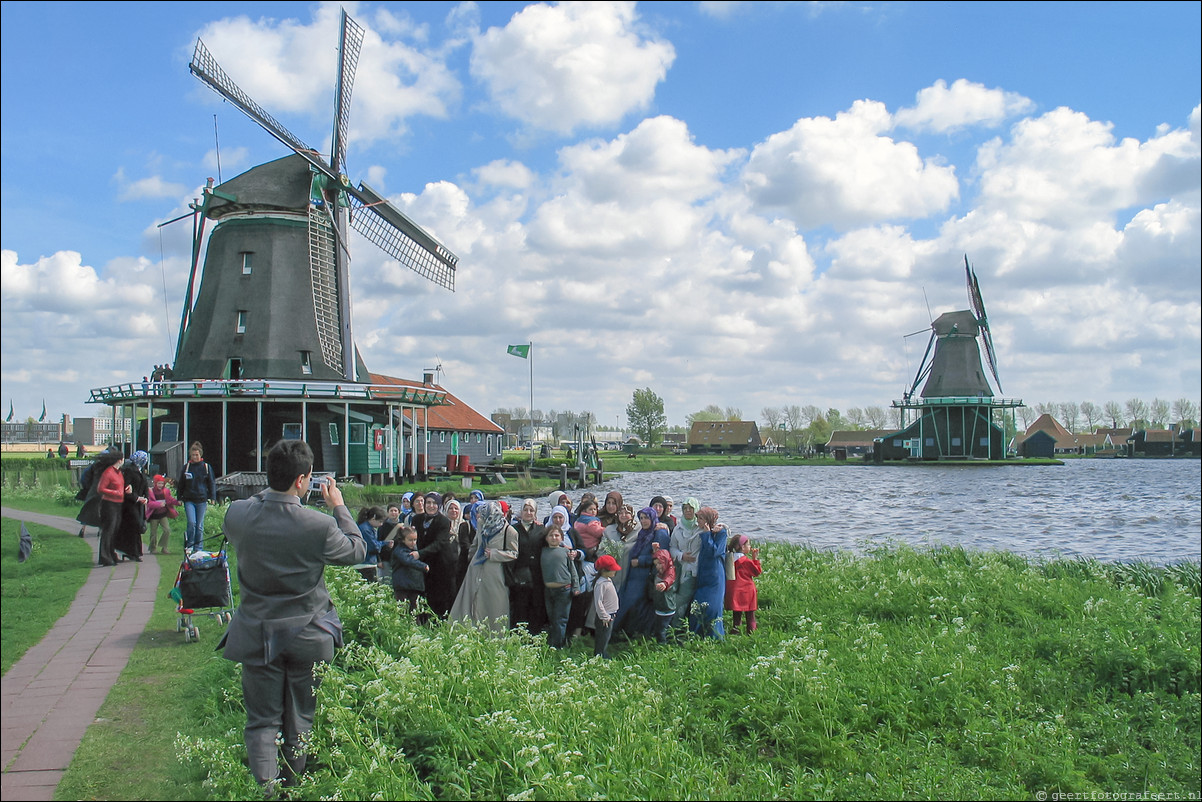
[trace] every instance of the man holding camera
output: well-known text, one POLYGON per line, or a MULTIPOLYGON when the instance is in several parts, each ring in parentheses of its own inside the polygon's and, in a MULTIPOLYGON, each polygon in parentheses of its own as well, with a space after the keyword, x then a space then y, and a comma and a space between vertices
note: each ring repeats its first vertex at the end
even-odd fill
POLYGON ((366 546, 337 486, 331 481, 317 483, 332 517, 301 505, 312 484, 313 453, 306 443, 297 439, 278 442, 266 456, 268 489, 249 499, 233 502, 225 518, 225 532, 236 553, 241 602, 220 645, 226 658, 242 663, 242 686, 247 717, 245 740, 251 771, 270 797, 281 779, 285 785, 295 784, 307 763, 302 738, 312 727, 316 704, 314 664, 331 661, 335 648, 342 645, 342 626, 324 583, 325 565, 354 565, 365 560, 366 546), (282 734, 284 766, 278 762, 277 734, 282 734))

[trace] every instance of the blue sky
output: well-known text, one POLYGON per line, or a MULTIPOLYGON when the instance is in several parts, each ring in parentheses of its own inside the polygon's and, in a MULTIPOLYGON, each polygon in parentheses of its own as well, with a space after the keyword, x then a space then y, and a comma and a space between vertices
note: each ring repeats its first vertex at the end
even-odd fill
MULTIPOLYGON (((371 370, 410 377, 441 360, 447 387, 484 412, 527 404, 527 365, 503 353, 507 343, 535 342, 535 407, 593 411, 603 424, 622 415, 634 389, 648 386, 665 398, 670 423, 709 404, 738 407, 750 419, 767 406, 886 407, 912 379, 926 337, 902 339, 943 311, 965 308, 961 254, 973 260, 990 313, 1005 395, 1035 402, 1199 398, 1202 319, 1199 142, 1200 7, 1198 3, 728 3, 550 4, 345 3, 368 33, 353 97, 348 173, 374 185, 460 255, 457 293, 447 293, 389 265, 368 242, 352 246, 356 339, 371 370)), ((187 64, 198 35, 236 82, 308 144, 328 147, 338 5, 311 3, 3 3, 2 38, 2 399, 25 415, 93 414, 88 389, 137 379, 172 356, 188 267, 189 225, 156 226, 183 213, 208 176, 216 177, 214 113, 224 180, 286 151, 188 73, 187 64)))

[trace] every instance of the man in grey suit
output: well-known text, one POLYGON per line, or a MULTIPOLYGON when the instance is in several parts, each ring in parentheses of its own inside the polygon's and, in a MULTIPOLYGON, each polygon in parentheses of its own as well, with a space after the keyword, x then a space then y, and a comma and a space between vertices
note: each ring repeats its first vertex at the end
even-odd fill
POLYGON ((271 796, 278 781, 291 786, 305 769, 306 756, 301 739, 312 727, 316 704, 314 663, 331 661, 335 648, 342 645, 342 626, 324 583, 324 565, 354 565, 364 561, 367 548, 336 484, 328 480, 320 485, 323 498, 333 517, 302 506, 301 499, 309 492, 312 479, 313 452, 304 441, 285 440, 275 444, 266 457, 269 489, 251 498, 232 503, 225 518, 225 532, 236 553, 241 602, 220 645, 226 658, 243 664, 242 683, 247 719, 245 739, 251 771, 271 796), (276 733, 282 733, 284 765, 279 765, 276 733))

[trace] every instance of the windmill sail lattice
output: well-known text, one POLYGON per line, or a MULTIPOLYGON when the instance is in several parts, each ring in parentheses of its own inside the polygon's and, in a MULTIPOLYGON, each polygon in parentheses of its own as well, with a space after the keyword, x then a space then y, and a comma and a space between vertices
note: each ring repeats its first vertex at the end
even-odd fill
POLYGON ((427 279, 453 291, 457 256, 365 183, 354 187, 344 173, 350 126, 349 117, 354 82, 365 30, 342 12, 331 146, 328 162, 236 85, 201 40, 197 43, 189 70, 297 155, 259 166, 206 192, 203 215, 218 222, 210 237, 195 308, 189 291, 184 314, 189 331, 181 337, 176 360, 176 376, 196 378, 230 374, 235 363, 240 376, 258 378, 341 378, 355 382, 365 371, 357 364, 351 313, 349 230, 352 226, 389 256, 427 279), (312 307, 311 319, 300 311, 312 307))

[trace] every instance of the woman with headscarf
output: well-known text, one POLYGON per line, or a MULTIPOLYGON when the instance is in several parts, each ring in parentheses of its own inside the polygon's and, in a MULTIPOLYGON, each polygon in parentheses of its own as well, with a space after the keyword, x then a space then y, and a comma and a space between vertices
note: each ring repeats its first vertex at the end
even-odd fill
POLYGON ((676 518, 670 514, 671 503, 666 496, 658 495, 651 499, 648 505, 656 511, 658 519, 668 530, 670 535, 677 523, 676 518))
POLYGON ((603 504, 598 514, 598 517, 604 527, 608 527, 616 523, 618 511, 623 507, 623 498, 620 492, 616 491, 610 491, 606 496, 603 504))
POLYGON ((688 612, 693 600, 698 578, 699 559, 701 548, 701 534, 696 514, 701 507, 696 497, 688 497, 682 504, 682 517, 672 533, 670 541, 670 552, 675 564, 677 588, 677 611, 672 623, 672 627, 683 629, 686 625, 688 612))
MULTIPOLYGON (((95 459, 96 488, 95 503, 99 509, 96 519, 99 523, 99 541, 98 564, 103 567, 117 565, 118 559, 113 546, 113 541, 120 523, 122 506, 127 490, 121 468, 124 458, 120 452, 111 450, 103 453, 95 459)), ((92 502, 91 497, 85 506, 92 502)))
POLYGON ((510 609, 509 591, 506 585, 503 564, 515 560, 518 555, 518 533, 507 521, 500 504, 494 500, 482 504, 477 511, 478 526, 470 550, 470 561, 464 581, 450 611, 451 620, 469 620, 475 623, 483 623, 497 633, 506 629, 510 609))
POLYGON ((606 527, 598 551, 599 555, 607 554, 614 557, 621 568, 614 580, 616 588, 620 591, 625 584, 624 574, 629 574, 629 553, 635 542, 639 526, 633 508, 628 504, 622 504, 616 514, 614 523, 606 527))
POLYGON ((726 527, 718 525, 718 513, 713 507, 702 507, 696 513, 701 544, 698 559, 697 585, 694 592, 693 603, 689 618, 692 631, 700 635, 720 640, 724 638, 723 612, 726 583, 725 558, 727 535, 726 527))
POLYGON ((639 527, 635 540, 628 553, 627 566, 623 567, 627 576, 619 595, 619 610, 612 627, 613 631, 624 631, 630 635, 649 635, 653 633, 656 621, 655 610, 648 592, 648 586, 654 573, 653 542, 665 549, 669 548, 670 535, 664 525, 659 522, 656 510, 651 507, 646 507, 638 512, 639 527))
POLYGON ((456 576, 459 547, 457 539, 451 533, 449 519, 441 513, 441 497, 436 493, 430 492, 423 497, 423 513, 414 516, 413 525, 418 534, 418 559, 429 565, 430 569, 426 576, 426 598, 433 612, 441 618, 445 619, 456 597, 456 576))
POLYGON ((474 531, 472 526, 466 521, 461 504, 456 499, 452 499, 443 505, 443 514, 447 516, 451 535, 456 541, 459 548, 456 567, 456 586, 457 592, 461 588, 469 566, 472 542, 474 531))
MULTIPOLYGON (((557 506, 562 506, 567 514, 566 526, 569 527, 574 523, 574 517, 570 511, 572 507, 570 498, 566 492, 560 490, 556 490, 549 493, 548 500, 552 513, 557 506)), ((543 521, 544 526, 550 528, 550 514, 543 521)))
POLYGON ((149 485, 145 471, 149 464, 149 454, 140 450, 133 453, 128 461, 123 464, 121 470, 126 491, 122 504, 120 522, 114 535, 113 542, 113 550, 131 561, 140 562, 143 551, 142 537, 146 528, 146 519, 145 506, 148 497, 149 485))
POLYGON ((517 520, 513 525, 518 535, 518 554, 516 560, 505 566, 509 574, 510 622, 511 629, 525 623, 530 634, 538 634, 545 629, 547 622, 541 565, 541 551, 545 545, 546 527, 537 521, 537 501, 529 498, 524 500, 517 520))

